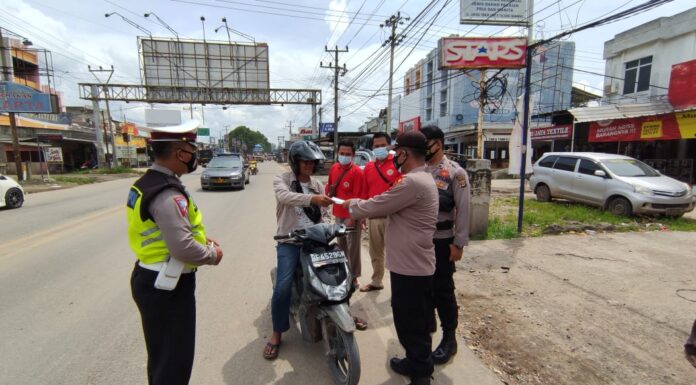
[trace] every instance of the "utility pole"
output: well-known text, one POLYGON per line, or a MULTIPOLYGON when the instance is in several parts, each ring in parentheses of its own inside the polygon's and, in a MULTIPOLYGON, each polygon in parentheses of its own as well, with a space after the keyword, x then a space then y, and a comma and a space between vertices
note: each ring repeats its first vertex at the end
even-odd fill
POLYGON ((115 144, 114 133, 110 111, 108 96, 109 94, 108 89, 108 85, 112 76, 114 72, 113 64, 110 69, 103 69, 100 65, 98 69, 93 69, 88 64, 88 70, 93 74, 97 81, 101 83, 101 81, 97 75, 97 73, 108 73, 108 77, 105 83, 103 83, 103 89, 105 93, 105 100, 107 112, 107 117, 109 132, 111 136, 110 144, 111 146, 111 160, 109 163, 109 167, 115 167, 116 163, 116 149, 115 144))
POLYGON ((291 119, 290 121, 286 122, 288 123, 287 125, 288 129, 289 137, 292 137, 292 123, 293 123, 291 119))
POLYGON ((404 20, 407 21, 411 19, 407 17, 405 18, 401 17, 400 12, 397 12, 396 15, 392 15, 389 19, 385 20, 385 24, 379 24, 382 28, 387 27, 391 27, 391 33, 388 39, 381 45, 384 47, 388 45, 390 46, 390 65, 389 74, 388 97, 386 130, 386 135, 391 135, 392 104, 393 78, 394 51, 396 46, 402 42, 406 36, 405 34, 398 34, 396 32, 398 25, 404 25, 404 20))
POLYGON ((334 146, 334 155, 337 154, 339 118, 338 113, 338 103, 339 97, 338 93, 339 89, 338 84, 339 86, 338 80, 339 76, 344 76, 348 71, 345 64, 341 68, 339 64, 339 53, 348 53, 348 48, 346 45, 345 49, 340 49, 336 46, 333 50, 329 50, 325 45, 325 52, 329 53, 334 52, 335 63, 330 62, 326 67, 321 61, 320 63, 320 67, 334 70, 334 146))
POLYGON ((479 106, 477 128, 477 159, 484 159, 484 135, 483 130, 485 109, 487 94, 486 69, 480 69, 479 90, 479 106))
MULTIPOLYGON (((22 170, 21 153, 19 145, 18 135, 15 114, 14 112, 8 112, 10 126, 12 137, 12 143, 14 159, 16 169, 17 181, 24 181, 22 170)), ((10 75, 11 64, 7 63, 5 53, 5 49, 10 50, 4 46, 4 38, 2 32, 2 28, 0 28, 0 55, 2 62, 2 71, 3 75, 2 78, 4 81, 11 82, 10 75)))
POLYGON ((524 196, 526 177, 525 179, 526 171, 528 132, 530 115, 530 100, 531 86, 532 60, 534 51, 533 44, 534 39, 533 30, 534 0, 530 0, 528 4, 527 12, 528 34, 528 47, 527 51, 524 84, 524 94, 523 113, 521 150, 520 179, 519 204, 518 209, 517 233, 521 235, 523 228, 524 196))

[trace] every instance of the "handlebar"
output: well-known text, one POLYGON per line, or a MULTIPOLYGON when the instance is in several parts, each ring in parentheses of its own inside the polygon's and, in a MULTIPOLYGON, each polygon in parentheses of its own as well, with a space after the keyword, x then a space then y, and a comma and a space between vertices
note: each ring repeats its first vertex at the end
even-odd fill
POLYGON ((276 235, 272 238, 275 240, 282 240, 289 239, 291 238, 291 234, 286 234, 288 235, 276 235))

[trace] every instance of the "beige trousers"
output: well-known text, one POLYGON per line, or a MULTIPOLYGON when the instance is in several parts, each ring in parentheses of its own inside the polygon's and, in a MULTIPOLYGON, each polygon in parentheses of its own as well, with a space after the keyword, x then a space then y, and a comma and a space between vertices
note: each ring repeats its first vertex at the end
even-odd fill
POLYGON ((371 285, 379 287, 383 286, 382 282, 385 271, 384 263, 385 257, 385 241, 384 243, 385 234, 386 218, 379 218, 377 219, 368 219, 369 252, 373 271, 371 285))
MULTIPOLYGON (((348 233, 345 237, 337 237, 337 245, 345 252, 348 260, 350 269, 354 279, 361 276, 361 226, 357 225, 355 228, 355 232, 348 233)), ((335 218, 335 222, 338 224, 343 224, 347 225, 348 219, 335 218)))

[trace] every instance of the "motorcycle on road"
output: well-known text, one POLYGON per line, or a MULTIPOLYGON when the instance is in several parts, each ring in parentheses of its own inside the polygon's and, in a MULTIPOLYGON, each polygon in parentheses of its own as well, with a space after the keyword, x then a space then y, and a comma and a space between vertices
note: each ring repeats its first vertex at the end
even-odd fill
MULTIPOLYGON (((352 277, 345 254, 336 244, 331 244, 332 240, 347 233, 346 226, 321 223, 291 232, 287 235, 274 236, 274 240, 283 240, 301 247, 300 260, 293 278, 290 313, 304 340, 313 343, 323 340, 328 363, 335 385, 357 385, 360 377, 360 360, 358 347, 354 335, 356 329, 354 321, 349 312, 348 301, 352 293, 352 277)), ((271 270, 271 279, 275 286, 276 269, 271 270)))

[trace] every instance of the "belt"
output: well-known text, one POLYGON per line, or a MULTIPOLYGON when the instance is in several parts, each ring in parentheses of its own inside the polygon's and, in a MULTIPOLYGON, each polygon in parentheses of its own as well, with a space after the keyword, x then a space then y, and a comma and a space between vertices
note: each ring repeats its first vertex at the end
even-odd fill
MULTIPOLYGON (((150 264, 146 264, 140 261, 138 261, 138 266, 139 266, 145 269, 153 271, 158 272, 161 270, 164 265, 165 262, 159 262, 150 264)), ((182 274, 186 274, 194 272, 198 269, 186 266, 185 266, 182 272, 182 274)))
POLYGON ((436 229, 439 230, 448 230, 452 229, 454 224, 452 220, 445 220, 447 221, 438 222, 436 225, 436 229))

